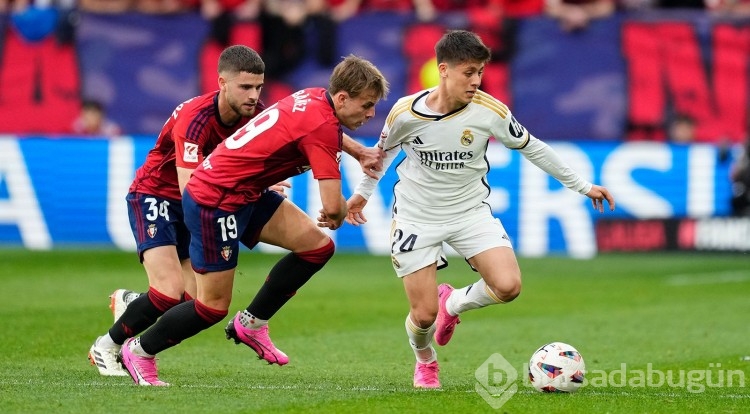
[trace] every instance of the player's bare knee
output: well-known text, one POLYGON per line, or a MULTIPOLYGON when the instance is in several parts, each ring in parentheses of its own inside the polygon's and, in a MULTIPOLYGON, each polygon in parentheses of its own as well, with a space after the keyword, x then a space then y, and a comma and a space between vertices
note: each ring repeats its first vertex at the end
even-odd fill
POLYGON ((512 301, 518 297, 520 295, 521 289, 520 285, 517 286, 517 287, 512 290, 508 291, 502 291, 498 296, 498 297, 502 302, 507 303, 512 301))
POLYGON ((332 239, 327 238, 327 242, 321 247, 309 251, 294 253, 299 257, 304 260, 312 263, 323 264, 327 263, 334 254, 335 252, 335 245, 332 239))
POLYGON ((510 302, 517 298, 520 294, 521 290, 521 283, 520 279, 516 280, 508 281, 491 286, 493 292, 497 297, 501 301, 505 303, 510 302))
POLYGON ((196 299, 193 303, 197 314, 203 319, 207 322, 213 325, 219 322, 225 318, 228 313, 228 309, 224 306, 221 305, 217 308, 212 307, 196 299))
POLYGON ((149 286, 164 295, 173 299, 180 299, 184 292, 184 283, 181 279, 177 280, 163 279, 152 281, 149 286))
POLYGON ((411 317, 414 324, 421 328, 425 329, 430 327, 435 323, 437 316, 437 309, 431 310, 421 310, 411 309, 411 317))

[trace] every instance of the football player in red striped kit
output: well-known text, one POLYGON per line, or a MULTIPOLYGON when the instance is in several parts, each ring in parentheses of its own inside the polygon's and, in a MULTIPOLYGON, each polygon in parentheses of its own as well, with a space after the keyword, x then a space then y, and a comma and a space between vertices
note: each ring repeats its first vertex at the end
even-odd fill
POLYGON ((381 72, 367 60, 349 55, 333 69, 328 88, 310 88, 301 90, 272 105, 219 145, 195 170, 183 193, 184 222, 192 235, 189 251, 197 283, 197 297, 169 309, 144 335, 127 340, 121 349, 122 361, 137 385, 169 385, 158 378, 155 355, 220 322, 228 314, 240 243, 251 248, 260 241, 290 250, 272 269, 251 304, 232 319, 226 329, 228 336, 249 346, 265 361, 282 365, 290 360, 269 338, 268 321, 334 254, 334 242, 319 227, 338 230, 347 214, 346 203, 342 193, 339 165, 344 138, 342 126, 354 131, 374 116, 376 103, 387 95, 389 86, 381 72), (319 186, 321 208, 317 224, 303 211, 278 193, 267 189, 271 185, 310 169, 319 186))
MULTIPOLYGON (((140 259, 148 275, 149 289, 146 295, 120 288, 111 295, 111 306, 115 321, 108 332, 98 338, 90 348, 89 358, 103 376, 128 376, 116 357, 124 341, 146 330, 168 309, 195 296, 196 286, 188 251, 190 235, 183 221, 182 192, 193 171, 216 146, 266 108, 259 97, 264 83, 265 65, 259 54, 247 46, 236 45, 225 48, 218 61, 218 90, 193 98, 178 105, 164 125, 156 143, 139 169, 127 195, 128 212, 140 259)), ((345 150, 359 159, 365 172, 372 173, 382 161, 381 155, 345 136, 345 150)), ((281 193, 288 184, 282 181, 271 188, 281 193)))

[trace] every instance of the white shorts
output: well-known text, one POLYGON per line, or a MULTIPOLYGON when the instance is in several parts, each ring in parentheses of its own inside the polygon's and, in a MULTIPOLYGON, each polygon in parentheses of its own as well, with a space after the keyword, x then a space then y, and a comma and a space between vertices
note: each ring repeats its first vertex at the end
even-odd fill
POLYGON ((487 250, 497 247, 506 247, 513 248, 511 242, 500 220, 488 213, 486 209, 482 209, 462 218, 460 223, 434 225, 430 224, 419 224, 398 222, 397 219, 393 219, 390 234, 392 263, 398 277, 403 277, 427 266, 438 263, 438 269, 447 266, 447 262, 443 249, 443 241, 463 257, 469 259, 487 250))

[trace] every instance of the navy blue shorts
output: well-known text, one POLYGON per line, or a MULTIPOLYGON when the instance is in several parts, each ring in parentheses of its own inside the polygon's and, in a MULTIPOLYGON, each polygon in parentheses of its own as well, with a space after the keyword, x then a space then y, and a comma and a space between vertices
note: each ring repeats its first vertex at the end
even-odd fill
POLYGON ((183 206, 186 225, 193 237, 190 243, 190 254, 193 269, 198 273, 214 272, 235 269, 237 265, 240 243, 251 249, 257 244, 262 229, 270 219, 283 201, 284 197, 274 191, 266 190, 256 202, 244 206, 238 210, 231 212, 213 208, 207 208, 197 204, 187 190, 183 195, 183 206))
POLYGON ((143 253, 150 248, 172 245, 176 247, 179 259, 181 260, 189 258, 190 235, 184 223, 182 205, 180 201, 158 197, 153 195, 141 193, 129 193, 126 197, 130 225, 137 244, 137 249, 141 262, 143 261, 143 253))

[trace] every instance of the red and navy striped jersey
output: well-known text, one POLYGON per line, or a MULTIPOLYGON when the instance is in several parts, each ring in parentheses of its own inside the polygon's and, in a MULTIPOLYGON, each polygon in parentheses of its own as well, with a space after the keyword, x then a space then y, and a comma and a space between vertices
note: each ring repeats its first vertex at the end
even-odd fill
POLYGON ((342 131, 340 123, 335 114, 332 101, 324 88, 307 88, 299 91, 281 100, 260 113, 249 123, 217 146, 215 150, 194 172, 186 188, 194 199, 201 205, 233 211, 248 203, 254 202, 267 187, 311 169, 315 179, 341 179, 339 164, 342 148, 342 131))
MULTIPOLYGON (((174 200, 181 200, 178 182, 176 167, 195 169, 216 147, 219 143, 250 121, 252 117, 243 117, 232 125, 224 125, 220 118, 218 107, 219 90, 189 99, 177 106, 162 128, 155 145, 149 152, 144 163, 136 172, 135 178, 128 192, 146 193, 174 200)), ((260 113, 266 107, 259 101, 255 114, 260 113)))

